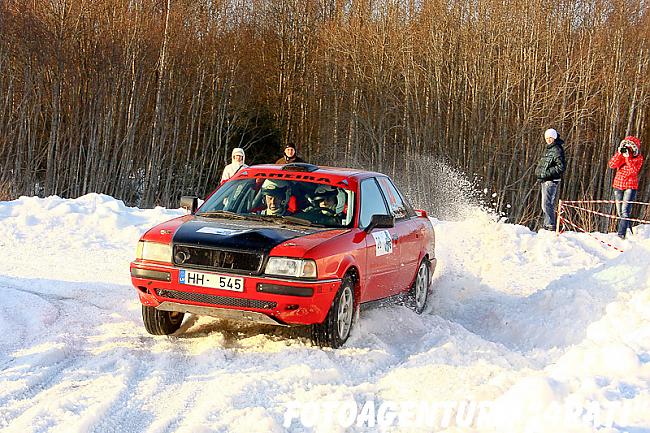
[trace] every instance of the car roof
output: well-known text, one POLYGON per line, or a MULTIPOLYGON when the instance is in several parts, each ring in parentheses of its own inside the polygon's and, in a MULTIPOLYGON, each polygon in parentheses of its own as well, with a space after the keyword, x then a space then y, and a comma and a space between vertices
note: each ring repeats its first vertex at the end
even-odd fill
POLYGON ((293 163, 295 164, 279 165, 273 164, 253 165, 241 170, 236 177, 253 177, 261 175, 270 175, 273 177, 283 178, 283 175, 305 175, 320 178, 328 178, 332 181, 339 181, 345 179, 356 181, 369 177, 386 176, 380 173, 350 168, 331 167, 302 163, 293 163))
POLYGON ((268 164, 253 165, 246 168, 249 170, 267 171, 272 170, 298 172, 308 171, 300 168, 301 167, 312 167, 316 169, 313 171, 309 170, 308 172, 313 172, 327 176, 328 175, 363 178, 370 176, 387 176, 380 173, 358 169, 351 168, 324 166, 320 166, 312 164, 301 163, 284 165, 268 164))

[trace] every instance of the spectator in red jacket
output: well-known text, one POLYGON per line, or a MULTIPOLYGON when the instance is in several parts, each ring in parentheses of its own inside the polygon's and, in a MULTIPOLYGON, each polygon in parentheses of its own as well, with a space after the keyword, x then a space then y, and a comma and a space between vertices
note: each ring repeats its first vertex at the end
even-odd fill
POLYGON ((627 230, 631 226, 628 218, 630 218, 632 202, 635 200, 638 188, 638 175, 643 163, 644 159, 640 152, 640 140, 634 136, 627 136, 620 144, 617 151, 612 157, 608 163, 609 167, 616 170, 616 174, 613 182, 614 194, 616 205, 617 213, 619 217, 618 232, 618 236, 624 240, 627 230))

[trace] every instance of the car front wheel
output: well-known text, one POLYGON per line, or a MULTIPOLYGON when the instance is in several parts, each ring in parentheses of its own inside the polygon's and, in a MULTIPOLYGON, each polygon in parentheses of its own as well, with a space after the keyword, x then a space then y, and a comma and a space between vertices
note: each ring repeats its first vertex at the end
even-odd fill
POLYGON ((153 307, 142 305, 142 315, 145 328, 147 332, 153 335, 170 335, 177 331, 181 325, 184 317, 184 313, 158 310, 153 307))
POLYGON ((312 325, 312 341, 317 345, 327 347, 337 348, 343 345, 347 340, 350 334, 352 328, 354 315, 354 281, 350 276, 346 276, 343 281, 336 295, 324 322, 318 324, 312 325))
POLYGON ((429 264, 425 257, 421 262, 416 275, 414 284, 411 289, 412 307, 416 314, 421 314, 425 309, 427 304, 429 292, 429 264))

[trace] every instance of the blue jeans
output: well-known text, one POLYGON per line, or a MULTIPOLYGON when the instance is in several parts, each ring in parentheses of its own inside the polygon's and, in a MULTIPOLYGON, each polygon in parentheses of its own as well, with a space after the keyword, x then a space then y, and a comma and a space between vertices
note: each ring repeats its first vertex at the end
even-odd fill
POLYGON ((632 204, 630 202, 635 200, 636 196, 637 190, 633 189, 619 190, 621 189, 614 189, 614 198, 616 202, 616 208, 618 216, 621 218, 618 223, 618 235, 621 237, 625 237, 628 228, 631 228, 630 221, 622 218, 630 218, 632 204))
POLYGON ((541 202, 542 210, 544 215, 543 228, 551 230, 555 230, 556 222, 555 205, 555 201, 558 185, 559 182, 551 181, 543 181, 541 185, 541 202))

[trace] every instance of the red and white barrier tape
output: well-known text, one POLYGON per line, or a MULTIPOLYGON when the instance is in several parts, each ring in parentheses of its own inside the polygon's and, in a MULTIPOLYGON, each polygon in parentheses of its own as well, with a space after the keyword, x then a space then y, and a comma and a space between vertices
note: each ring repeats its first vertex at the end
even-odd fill
POLYGON ((574 223, 568 219, 561 216, 560 217, 560 222, 563 223, 567 223, 569 224, 579 231, 586 234, 591 237, 595 239, 601 243, 614 249, 619 252, 623 252, 625 251, 609 243, 602 240, 578 226, 574 223))
MULTIPOLYGON (((589 236, 595 239, 601 243, 614 249, 619 252, 623 252, 623 250, 597 237, 576 224, 567 217, 564 216, 564 211, 566 208, 570 208, 605 217, 616 220, 623 220, 645 224, 650 224, 650 221, 632 218, 625 218, 614 215, 596 211, 579 206, 575 204, 616 204, 624 201, 618 200, 594 200, 572 201, 566 201, 560 200, 558 212, 558 222, 557 227, 558 233, 562 231, 562 225, 568 225, 580 232, 585 233, 589 236)), ((650 206, 650 203, 630 201, 629 204, 643 205, 650 206)))
MULTIPOLYGON (((611 218, 612 219, 629 221, 642 223, 646 224, 650 224, 650 221, 646 220, 637 219, 631 218, 625 218, 614 215, 603 213, 580 207, 572 205, 571 204, 567 205, 567 202, 562 201, 562 206, 563 206, 580 210, 590 213, 611 218)), ((635 203, 633 202, 627 202, 630 203, 635 203)))
MULTIPOLYGON (((588 203, 605 204, 614 204, 618 202, 622 202, 624 200, 615 201, 617 200, 586 200, 568 201, 564 201, 563 199, 562 203, 565 204, 583 203, 590 204, 588 203)), ((650 203, 632 201, 628 201, 627 203, 645 205, 650 205, 650 203)))

